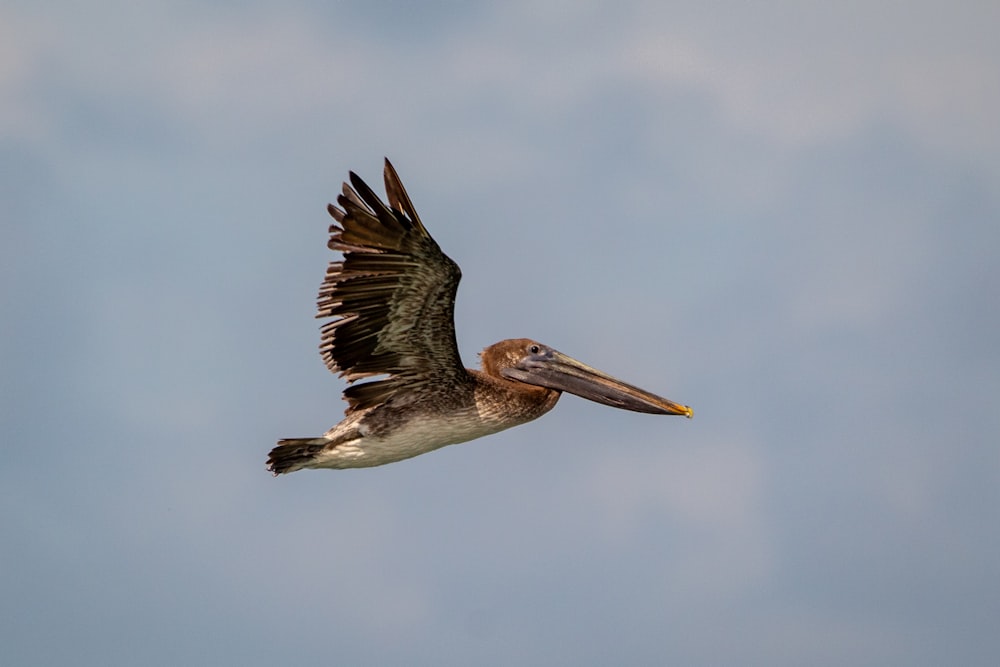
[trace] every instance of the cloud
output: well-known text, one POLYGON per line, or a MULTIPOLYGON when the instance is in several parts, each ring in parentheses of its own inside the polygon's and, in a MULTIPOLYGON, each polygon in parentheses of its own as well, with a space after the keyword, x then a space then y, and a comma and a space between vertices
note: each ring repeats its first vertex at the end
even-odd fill
POLYGON ((644 542, 646 530, 683 536, 670 568, 660 573, 673 590, 685 590, 697 595, 736 596, 761 585, 771 576, 775 563, 765 513, 767 476, 765 461, 757 449, 743 434, 722 436, 710 422, 696 433, 687 428, 678 428, 670 443, 656 443, 656 450, 635 447, 637 443, 617 442, 606 455, 590 461, 594 467, 587 471, 585 492, 593 495, 603 511, 597 522, 611 539, 627 543, 644 542))

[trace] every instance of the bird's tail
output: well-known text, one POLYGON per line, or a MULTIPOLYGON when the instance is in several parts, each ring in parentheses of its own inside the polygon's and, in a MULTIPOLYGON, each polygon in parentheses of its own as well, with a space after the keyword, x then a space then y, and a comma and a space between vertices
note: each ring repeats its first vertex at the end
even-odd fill
POLYGON ((294 438, 294 439, 281 439, 270 452, 267 462, 267 467, 275 476, 296 471, 308 467, 314 460, 317 454, 330 444, 330 440, 323 438, 294 438))

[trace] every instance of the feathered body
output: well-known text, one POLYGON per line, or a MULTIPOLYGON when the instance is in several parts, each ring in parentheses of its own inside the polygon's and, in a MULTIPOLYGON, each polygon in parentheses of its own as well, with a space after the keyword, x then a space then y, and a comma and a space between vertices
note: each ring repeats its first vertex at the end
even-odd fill
POLYGON ((431 388, 418 393, 408 392, 389 398, 386 402, 358 410, 349 411, 345 419, 320 438, 281 441, 272 453, 270 463, 274 472, 291 472, 304 467, 321 468, 349 468, 378 466, 412 457, 449 445, 476 439, 536 419, 554 407, 560 392, 545 389, 539 398, 511 390, 499 382, 470 369, 470 376, 482 379, 448 387, 447 391, 431 388))

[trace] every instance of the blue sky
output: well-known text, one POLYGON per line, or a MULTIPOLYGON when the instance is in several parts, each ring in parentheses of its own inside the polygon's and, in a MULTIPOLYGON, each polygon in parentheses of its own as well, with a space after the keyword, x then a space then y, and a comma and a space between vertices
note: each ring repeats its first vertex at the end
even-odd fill
POLYGON ((1000 50, 995 3, 594 3, 565 3, 161 3, 7 3, 0 11, 0 309, 0 408, 4 462, 0 470, 0 662, 13 665, 542 664, 993 665, 1000 656, 1000 490, 1000 261, 1000 50), (694 421, 627 413, 568 397, 537 423, 383 468, 269 477, 263 460, 277 438, 320 434, 341 418, 343 384, 320 363, 313 301, 327 262, 325 207, 350 169, 378 185, 385 155, 391 157, 431 233, 464 271, 456 315, 460 350, 470 366, 479 350, 501 338, 529 336, 695 409, 694 421))

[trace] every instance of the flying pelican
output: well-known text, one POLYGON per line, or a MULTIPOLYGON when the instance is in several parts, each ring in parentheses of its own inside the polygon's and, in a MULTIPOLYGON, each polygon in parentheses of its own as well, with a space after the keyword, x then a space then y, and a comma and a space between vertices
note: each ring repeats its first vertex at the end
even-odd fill
POLYGON ((482 370, 465 369, 458 352, 453 319, 454 303, 461 272, 458 266, 444 254, 423 225, 391 163, 386 158, 383 172, 389 207, 353 171, 329 213, 338 224, 331 224, 328 248, 343 253, 343 260, 330 263, 319 294, 317 318, 336 318, 322 326, 320 352, 327 367, 350 382, 377 375, 383 378, 349 386, 342 394, 348 405, 343 420, 320 437, 283 439, 271 451, 266 466, 276 475, 309 468, 344 469, 385 465, 532 421, 552 409, 563 391, 618 408, 647 413, 692 416, 692 409, 625 383, 531 339, 512 339, 495 343, 480 353, 482 370))

